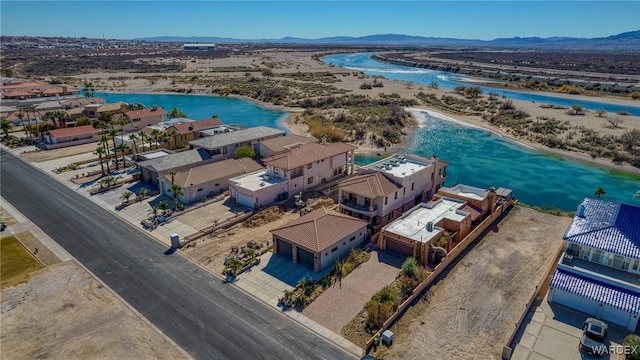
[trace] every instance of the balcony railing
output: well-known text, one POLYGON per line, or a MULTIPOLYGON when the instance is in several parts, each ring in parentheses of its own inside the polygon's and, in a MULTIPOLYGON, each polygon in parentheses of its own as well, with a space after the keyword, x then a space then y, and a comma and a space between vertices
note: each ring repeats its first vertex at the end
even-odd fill
POLYGON ((377 207, 375 206, 367 206, 359 204, 353 201, 343 200, 342 200, 340 204, 349 210, 364 214, 371 216, 376 210, 377 212, 377 207))

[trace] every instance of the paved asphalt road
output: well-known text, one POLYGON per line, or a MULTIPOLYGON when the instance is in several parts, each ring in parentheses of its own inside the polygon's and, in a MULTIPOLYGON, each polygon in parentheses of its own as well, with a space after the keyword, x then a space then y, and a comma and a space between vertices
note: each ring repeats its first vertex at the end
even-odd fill
POLYGON ((177 254, 163 255, 167 249, 153 239, 77 193, 2 149, 0 156, 0 194, 50 236, 143 315, 196 359, 347 359, 353 357, 235 288, 222 282, 216 277, 177 254))

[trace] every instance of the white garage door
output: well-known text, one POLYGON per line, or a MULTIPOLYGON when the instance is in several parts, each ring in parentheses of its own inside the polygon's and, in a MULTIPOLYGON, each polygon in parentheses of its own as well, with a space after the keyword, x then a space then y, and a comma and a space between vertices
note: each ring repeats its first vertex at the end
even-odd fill
POLYGON ((557 303, 588 314, 593 316, 597 315, 599 304, 594 301, 590 300, 584 298, 561 290, 555 289, 555 293, 553 298, 553 302, 557 303))
POLYGON ((607 305, 603 305, 602 318, 604 320, 622 326, 626 328, 628 326, 630 319, 632 315, 626 312, 612 307, 607 305))
POLYGON ((252 209, 254 208, 254 200, 251 196, 245 195, 239 192, 237 192, 236 202, 240 204, 248 207, 252 209))

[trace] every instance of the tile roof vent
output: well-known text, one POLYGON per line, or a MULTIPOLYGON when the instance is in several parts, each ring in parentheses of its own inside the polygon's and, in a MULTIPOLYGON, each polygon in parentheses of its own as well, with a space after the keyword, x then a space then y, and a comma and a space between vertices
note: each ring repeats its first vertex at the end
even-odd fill
POLYGON ((576 216, 581 218, 585 218, 586 205, 582 203, 580 204, 579 204, 577 209, 576 216))

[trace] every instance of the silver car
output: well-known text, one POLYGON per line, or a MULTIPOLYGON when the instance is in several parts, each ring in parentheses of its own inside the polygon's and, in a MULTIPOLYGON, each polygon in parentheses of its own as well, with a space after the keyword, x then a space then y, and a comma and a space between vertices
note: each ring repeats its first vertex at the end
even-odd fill
POLYGON ((606 349, 605 341, 608 331, 608 325, 602 321, 594 318, 589 318, 584 321, 583 334, 580 341, 580 350, 592 354, 602 357, 606 349))

